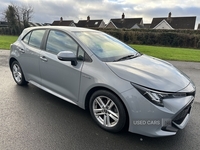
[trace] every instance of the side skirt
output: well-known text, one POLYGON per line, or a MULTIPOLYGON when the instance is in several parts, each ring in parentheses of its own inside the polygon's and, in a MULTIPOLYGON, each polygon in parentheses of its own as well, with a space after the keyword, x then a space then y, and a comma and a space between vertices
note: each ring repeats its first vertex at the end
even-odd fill
POLYGON ((30 81, 28 82, 43 90, 53 95, 55 95, 55 96, 60 98, 75 105, 76 105, 78 104, 73 101, 55 92, 37 83, 33 81, 30 81))

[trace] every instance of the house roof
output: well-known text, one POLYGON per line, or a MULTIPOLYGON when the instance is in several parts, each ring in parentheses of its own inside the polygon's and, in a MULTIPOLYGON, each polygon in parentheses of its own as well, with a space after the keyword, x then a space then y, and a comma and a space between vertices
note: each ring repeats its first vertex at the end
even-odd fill
POLYGON ((32 22, 27 23, 30 24, 28 25, 32 27, 33 26, 38 26, 38 25, 32 22))
POLYGON ((142 18, 125 18, 123 19, 119 18, 121 19, 111 19, 111 22, 118 28, 131 28, 136 24, 140 24, 142 20, 142 18))
POLYGON ((194 29, 196 20, 196 16, 193 16, 189 17, 173 17, 167 18, 169 17, 161 18, 153 18, 150 28, 153 28, 158 25, 161 21, 165 20, 172 28, 177 29, 194 29))
POLYGON ((103 20, 102 19, 100 20, 79 20, 77 24, 75 25, 78 27, 99 27, 101 23, 103 20))
POLYGON ((75 22, 72 20, 64 20, 60 21, 62 20, 58 20, 56 21, 55 21, 50 25, 55 26, 69 26, 73 23, 75 22))
POLYGON ((34 23, 38 26, 42 26, 42 24, 38 23, 34 23))

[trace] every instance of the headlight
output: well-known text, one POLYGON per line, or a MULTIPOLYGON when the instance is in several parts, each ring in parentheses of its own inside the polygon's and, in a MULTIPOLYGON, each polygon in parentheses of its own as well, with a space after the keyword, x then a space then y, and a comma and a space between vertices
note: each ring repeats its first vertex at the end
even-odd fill
POLYGON ((162 92, 151 89, 144 87, 141 86, 133 83, 131 83, 144 97, 153 103, 159 106, 160 106, 164 107, 163 100, 163 99, 168 98, 184 97, 188 95, 185 93, 172 93, 162 92))

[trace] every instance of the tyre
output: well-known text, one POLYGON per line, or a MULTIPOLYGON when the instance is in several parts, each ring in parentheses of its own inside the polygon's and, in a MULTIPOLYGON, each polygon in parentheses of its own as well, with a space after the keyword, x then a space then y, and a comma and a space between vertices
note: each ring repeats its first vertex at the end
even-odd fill
POLYGON ((16 83, 21 86, 24 85, 26 85, 28 82, 25 80, 24 75, 20 66, 18 62, 17 61, 13 61, 12 66, 11 64, 11 69, 13 77, 16 83))
POLYGON ((121 131, 124 127, 126 122, 126 112, 124 106, 119 98, 114 94, 108 91, 104 90, 100 90, 95 92, 94 92, 90 99, 89 105, 90 113, 94 121, 102 128, 107 131, 112 132, 117 132, 121 131))

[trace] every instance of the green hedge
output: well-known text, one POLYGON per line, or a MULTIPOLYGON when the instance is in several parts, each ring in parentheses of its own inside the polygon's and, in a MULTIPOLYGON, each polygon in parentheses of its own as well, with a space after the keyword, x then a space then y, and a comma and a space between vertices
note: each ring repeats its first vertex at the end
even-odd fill
POLYGON ((18 27, 14 28, 5 27, 1 27, 0 30, 0 35, 20 35, 21 32, 19 28, 18 27))
POLYGON ((117 38, 126 43, 131 44, 136 44, 153 45, 164 46, 177 47, 192 48, 196 48, 200 49, 200 31, 196 30, 164 30, 144 29, 136 29, 132 30, 120 29, 97 29, 109 34, 117 38))
MULTIPOLYGON (((105 29, 99 28, 94 28, 94 29, 102 31, 111 35, 126 43, 131 44, 135 44, 154 45, 163 46, 176 47, 191 48, 195 48, 200 49, 200 30, 165 30, 145 29, 134 29, 130 30, 126 29, 109 29, 103 28, 105 29)), ((0 28, 0 34, 5 35, 19 35, 21 32, 18 28, 14 29, 10 28, 0 28)))

